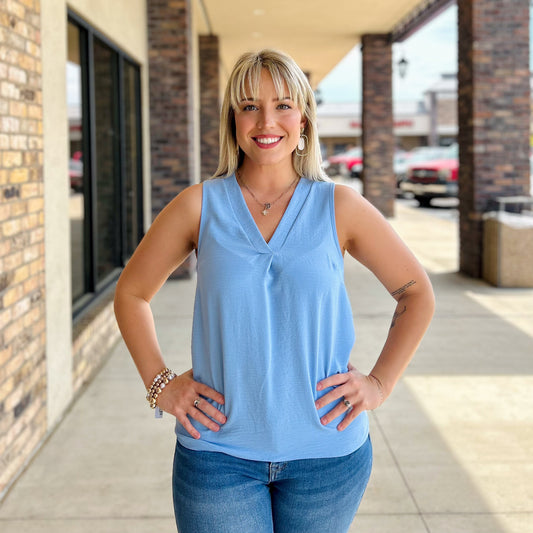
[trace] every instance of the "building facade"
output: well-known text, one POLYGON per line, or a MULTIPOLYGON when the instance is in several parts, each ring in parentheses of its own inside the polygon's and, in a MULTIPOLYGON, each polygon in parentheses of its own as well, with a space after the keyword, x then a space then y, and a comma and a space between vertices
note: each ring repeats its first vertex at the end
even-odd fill
MULTIPOLYGON (((406 147, 423 140, 432 123, 417 108, 393 120, 391 43, 419 25, 422 16, 410 1, 388 0, 410 20, 383 22, 382 6, 367 10, 372 17, 355 33, 339 33, 339 23, 348 20, 344 13, 328 10, 329 27, 316 10, 323 6, 293 1, 290 8, 308 16, 307 24, 320 24, 323 42, 305 25, 297 29, 289 16, 283 40, 272 30, 281 28, 277 11, 245 10, 235 2, 222 3, 214 0, 125 0, 98 2, 89 0, 0 0, 0 499, 108 355, 119 334, 112 312, 113 283, 157 212, 182 189, 215 171, 220 82, 219 57, 231 57, 233 50, 247 51, 259 42, 288 43, 284 49, 291 53, 290 43, 300 43, 301 54, 317 63, 317 73, 326 61, 332 39, 348 49, 363 41, 364 87, 362 112, 353 114, 343 131, 362 133, 366 195, 386 216, 392 216, 395 184, 392 179, 393 128, 406 147), (207 149, 201 163, 200 145, 207 149), (271 14, 271 25, 263 22, 271 14)), ((522 193, 529 184, 529 70, 527 66, 529 1, 461 0, 458 24, 476 31, 461 31, 458 76, 459 142, 463 156, 460 192, 461 210, 462 271, 478 277, 482 245, 480 234, 482 217, 494 195, 522 193), (485 107, 485 102, 497 102, 497 114, 485 107), (494 64, 507 61, 494 78, 494 64), (494 21, 493 6, 498 5, 498 21, 494 21)), ((324 142, 334 149, 349 136, 336 139, 326 132, 341 130, 320 116, 324 142)), ((450 0, 421 1, 425 18, 450 0)), ((336 114, 332 121, 347 120, 336 114)))
MULTIPOLYGON (((0 499, 100 366, 120 336, 112 308, 115 281, 152 221, 166 203, 187 186, 214 173, 218 159, 219 69, 218 38, 198 31, 203 15, 198 2, 186 0, 125 0, 97 3, 87 0, 0 0, 0 379, 0 499), (200 145, 207 149, 200 165, 200 145)), ((175 276, 190 274, 191 260, 175 276)))
MULTIPOLYGON (((448 145, 457 141, 458 124, 457 119, 457 78, 455 74, 443 74, 441 79, 429 86, 422 101, 401 101, 393 103, 393 129, 396 149, 409 150, 418 146, 439 145, 448 145)), ((324 156, 327 157, 343 151, 349 147, 362 145, 362 105, 358 102, 351 103, 324 103, 318 106, 318 126, 324 156)))
POLYGON ((141 118, 148 116, 148 79, 147 13, 144 0, 132 0, 126 10, 121 2, 96 4, 81 0, 12 0, 0 3, 0 147, 2 154, 0 165, 0 425, 0 493, 4 492, 49 432, 54 428, 76 395, 100 365, 119 334, 112 312, 112 285, 149 221, 149 166, 148 123, 141 118))

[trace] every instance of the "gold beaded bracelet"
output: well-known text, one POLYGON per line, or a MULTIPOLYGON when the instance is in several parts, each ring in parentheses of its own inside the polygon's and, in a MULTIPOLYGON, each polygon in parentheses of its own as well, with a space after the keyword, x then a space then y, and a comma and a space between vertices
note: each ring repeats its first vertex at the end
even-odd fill
POLYGON ((147 394, 146 398, 149 404, 152 409, 156 409, 157 405, 157 399, 159 395, 165 387, 170 381, 176 377, 176 374, 168 368, 164 368, 163 370, 156 375, 151 385, 147 390, 147 394))

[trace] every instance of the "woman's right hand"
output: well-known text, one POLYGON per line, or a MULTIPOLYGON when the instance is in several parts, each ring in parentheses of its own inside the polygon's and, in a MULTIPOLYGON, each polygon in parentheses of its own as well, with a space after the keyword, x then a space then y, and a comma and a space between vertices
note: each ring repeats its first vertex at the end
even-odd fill
POLYGON ((191 417, 212 431, 219 431, 221 425, 226 422, 226 416, 206 399, 210 399, 219 404, 224 404, 224 396, 207 385, 194 380, 192 368, 190 370, 176 377, 169 382, 157 398, 157 404, 160 409, 175 416, 188 433, 195 439, 200 439, 200 434, 194 427, 189 419, 191 417), (195 400, 199 400, 196 407, 195 400))

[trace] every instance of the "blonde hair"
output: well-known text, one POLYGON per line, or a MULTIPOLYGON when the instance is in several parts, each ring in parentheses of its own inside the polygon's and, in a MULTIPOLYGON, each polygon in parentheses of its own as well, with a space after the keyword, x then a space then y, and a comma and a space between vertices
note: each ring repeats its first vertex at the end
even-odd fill
POLYGON ((316 120, 316 103, 313 91, 306 76, 291 57, 281 52, 270 49, 264 49, 258 52, 251 52, 243 54, 236 63, 229 78, 226 88, 220 116, 220 151, 218 168, 212 178, 225 177, 234 173, 243 161, 244 154, 236 141, 235 112, 240 102, 246 96, 256 97, 259 91, 262 69, 266 69, 271 76, 279 98, 286 96, 284 88, 286 84, 290 99, 294 101, 305 120, 304 133, 307 137, 303 153, 298 156, 294 150, 292 157, 294 169, 298 175, 317 181, 329 180, 321 165, 321 157, 316 120))

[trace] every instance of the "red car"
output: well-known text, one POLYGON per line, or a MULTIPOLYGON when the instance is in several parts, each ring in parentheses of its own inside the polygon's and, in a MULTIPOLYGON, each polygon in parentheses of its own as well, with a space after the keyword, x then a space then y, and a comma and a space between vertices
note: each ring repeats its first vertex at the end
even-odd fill
POLYGON ((361 147, 355 147, 345 152, 334 155, 328 158, 327 171, 329 175, 334 176, 340 174, 346 177, 350 176, 355 177, 359 176, 362 168, 362 151, 361 147))
POLYGON ((402 192, 412 193, 421 206, 429 207, 431 199, 442 197, 457 197, 458 191, 458 145, 453 145, 448 147, 426 147, 415 151, 409 163, 406 179, 399 184, 402 192))
POLYGON ((341 174, 346 177, 359 178, 361 175, 363 167, 363 157, 362 148, 358 147, 350 150, 350 156, 345 159, 341 165, 340 170, 341 174))

